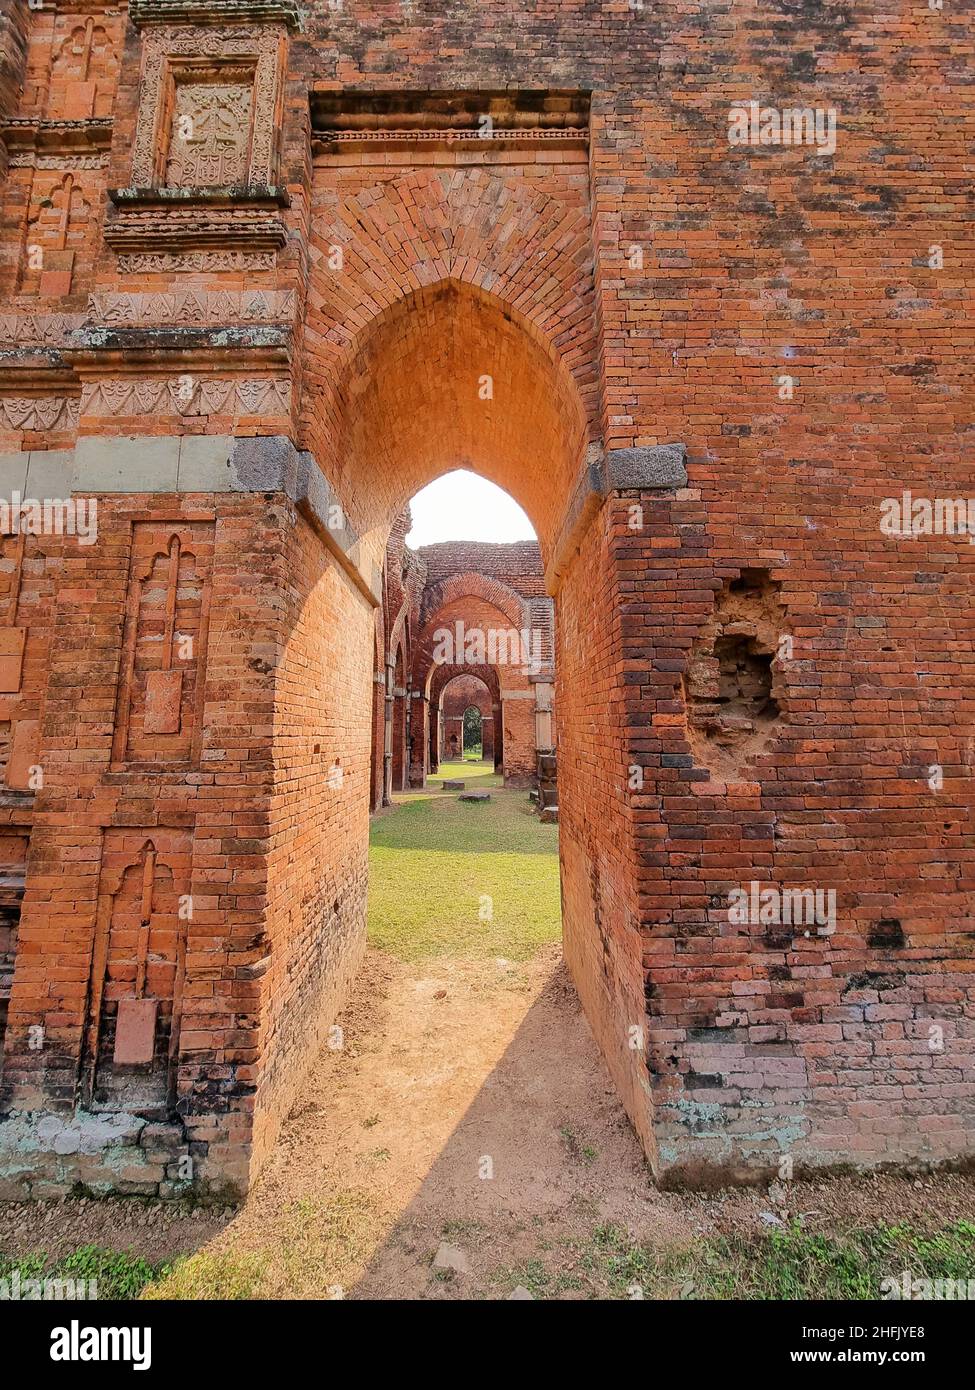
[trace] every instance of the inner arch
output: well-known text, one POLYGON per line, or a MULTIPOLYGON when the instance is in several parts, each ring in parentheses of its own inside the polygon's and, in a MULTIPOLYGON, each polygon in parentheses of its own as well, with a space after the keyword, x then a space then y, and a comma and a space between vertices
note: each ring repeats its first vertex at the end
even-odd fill
POLYGON ((418 290, 398 301, 372 322, 343 376, 334 462, 337 485, 359 534, 370 539, 369 550, 381 552, 391 524, 411 496, 436 477, 459 467, 472 469, 508 491, 525 510, 537 532, 544 559, 548 557, 585 455, 586 420, 575 384, 560 358, 529 320, 486 291, 464 282, 448 280, 418 290))

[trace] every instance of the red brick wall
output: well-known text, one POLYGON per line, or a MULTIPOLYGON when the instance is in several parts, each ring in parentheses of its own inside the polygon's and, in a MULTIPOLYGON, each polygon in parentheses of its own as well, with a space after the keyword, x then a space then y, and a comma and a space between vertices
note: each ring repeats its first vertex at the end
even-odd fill
POLYGON ((262 979, 262 1045, 255 1115, 255 1166, 263 1160, 312 1058, 323 1044, 338 1045, 329 1032, 364 950, 372 688, 372 609, 293 509, 282 514, 277 561, 287 579, 289 606, 279 617, 275 635, 280 644, 274 684, 274 780, 269 809, 268 897, 266 953, 270 963, 262 979))
MULTIPOLYGON (((257 38, 287 61, 269 119, 272 164, 291 206, 231 209, 237 228, 263 218, 287 234, 279 248, 248 262, 228 242, 121 260, 102 235, 127 219, 105 195, 131 186, 146 32, 99 9, 88 93, 71 36, 80 15, 2 10, 13 61, 0 75, 0 113, 63 118, 92 97, 83 137, 8 128, 0 233, 0 451, 69 449, 89 436, 288 435, 321 463, 360 539, 353 559, 368 574, 412 493, 460 460, 506 487, 530 513, 558 609, 560 806, 567 957, 626 1104, 662 1173, 848 1161, 935 1160, 971 1151, 973 551, 966 536, 889 537, 878 525, 884 497, 968 497, 973 254, 968 228, 963 61, 973 48, 964 11, 661 7, 536 10, 501 4, 457 4, 434 16, 320 7, 290 40, 283 22, 257 38), (710 661, 719 595, 747 569, 764 570, 795 648, 775 669, 779 715, 733 778, 688 733, 685 680, 710 661), (498 121, 542 119, 518 89, 592 92, 590 128, 505 142, 434 136, 422 94, 438 89, 505 92, 498 121), (382 87, 413 91, 422 139, 309 137, 312 101, 382 87), (835 890, 836 932, 789 936, 729 921, 728 892, 752 881, 835 890), (727 144, 731 100, 837 108, 837 152, 727 144), (687 489, 587 501, 584 464, 614 472, 614 449, 686 443, 687 489), (646 988, 653 1120, 639 1050, 628 1046, 646 988), (25 279, 31 220, 51 273, 25 279)), ((6 824, 33 828, 4 1063, 5 1100, 69 1109, 77 1091, 93 949, 111 926, 114 855, 139 855, 154 835, 162 869, 191 883, 178 1091, 203 1177, 244 1181, 253 1110, 261 1157, 329 1010, 302 994, 302 982, 352 969, 360 919, 377 620, 348 600, 281 492, 175 498, 163 487, 106 500, 98 545, 35 572, 38 633, 28 633, 23 711, 38 709, 43 788, 2 797, 6 824), (114 765, 134 524, 214 526, 200 758, 177 770, 114 765), (330 746, 333 707, 363 811, 337 819, 307 745, 330 746), (330 639, 300 625, 306 607, 345 633, 318 690, 311 675, 330 639), (46 682, 30 673, 43 644, 45 587, 56 576, 46 682), (295 966, 293 1009, 309 1030, 303 1042, 281 1011, 285 961, 295 966), (298 792, 313 806, 307 842, 291 808, 298 792), (330 856, 320 885, 309 869, 316 844, 330 856), (26 1029, 43 1019, 45 1047, 32 1053, 26 1029)), ((148 1159, 126 1182, 161 1187, 148 1159)), ((208 205, 193 236, 219 224, 208 205)))
MULTIPOLYGON (((57 586, 38 758, 44 785, 34 793, 28 876, 5 1044, 3 1079, 7 1104, 21 1110, 71 1106, 86 1077, 87 1030, 95 1020, 88 990, 99 982, 98 941, 120 918, 118 875, 150 842, 159 856, 158 877, 174 876, 188 904, 180 1041, 174 1064, 175 1092, 200 1183, 245 1185, 249 1168, 250 1109, 258 1051, 260 985, 254 967, 267 953, 268 839, 276 644, 268 623, 282 579, 277 506, 259 498, 153 498, 152 525, 163 549, 173 534, 198 547, 201 530, 212 536, 209 563, 210 620, 207 640, 184 663, 184 718, 193 718, 194 685, 202 685, 201 742, 173 750, 169 763, 114 755, 120 711, 145 697, 145 677, 123 662, 127 608, 139 626, 159 623, 150 605, 133 606, 133 563, 146 518, 144 497, 101 498, 98 545, 83 547, 67 541, 50 575, 64 574, 57 586)), ((154 890, 153 912, 166 911, 161 887, 154 890)), ((168 739, 154 736, 160 753, 168 739)))
POLYGON ((458 752, 463 748, 463 717, 466 710, 472 707, 478 710, 482 719, 482 755, 485 760, 494 761, 494 704, 490 691, 483 681, 473 676, 459 676, 450 681, 444 688, 441 703, 443 722, 444 744, 449 750, 451 734, 456 737, 458 752))

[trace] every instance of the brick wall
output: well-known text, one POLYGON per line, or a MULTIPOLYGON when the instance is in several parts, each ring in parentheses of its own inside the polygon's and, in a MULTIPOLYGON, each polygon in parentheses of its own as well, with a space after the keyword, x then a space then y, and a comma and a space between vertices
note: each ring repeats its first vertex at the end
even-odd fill
POLYGON ((495 749, 494 730, 494 702, 490 691, 485 683, 477 677, 461 675, 454 678, 444 687, 441 703, 443 740, 441 746, 441 756, 445 756, 444 750, 453 746, 460 752, 463 748, 463 717, 467 709, 473 707, 481 714, 481 742, 483 759, 493 762, 495 749), (455 741, 451 746, 451 735, 455 741))
POLYGON ((230 61, 252 75, 254 126, 220 161, 249 158, 248 193, 224 202, 185 182, 170 197, 140 185, 183 163, 206 185, 206 161, 176 146, 161 60, 184 41, 100 6, 64 14, 3 0, 0 34, 13 59, 0 72, 0 466, 7 491, 68 468, 68 490, 106 498, 97 546, 29 536, 23 578, 24 686, 9 724, 37 722, 42 785, 4 794, 0 811, 9 831, 31 833, 3 1069, 12 1181, 169 1191, 180 1182, 173 1146, 194 1145, 200 1180, 243 1184, 270 1141, 353 964, 361 921, 374 676, 399 650, 414 670, 420 576, 372 587, 408 497, 442 471, 468 465, 504 486, 527 509, 555 599, 566 956, 623 1098, 660 1175, 746 1174, 794 1163, 937 1161, 971 1152, 973 551, 967 533, 897 536, 880 529, 884 498, 967 498, 973 260, 968 234, 964 62, 972 55, 966 13, 925 7, 853 13, 823 7, 458 5, 434 16, 315 5, 299 35, 284 8, 230 38, 202 25, 188 42, 216 70, 230 61), (176 1103, 164 1119, 72 1117, 83 1094, 91 982, 113 955, 113 906, 133 893, 132 869, 160 882, 160 903, 188 881, 176 1103), (155 576, 132 570, 139 545, 185 530, 186 548, 207 572, 177 585, 177 619, 198 635, 200 615, 178 590, 209 589, 206 670, 154 664, 167 626, 155 576), (730 146, 732 100, 837 110, 837 147, 730 146), (831 933, 731 919, 736 887, 816 888, 836 894, 831 933), (302 452, 282 473, 256 454, 227 470, 219 440, 285 436, 302 452), (362 798, 341 817, 322 788, 321 746, 336 752, 362 798), (108 1141, 117 1155, 91 1172, 69 1152, 108 1141), (769 699, 728 723, 731 687, 769 699), (327 494, 344 520, 302 530, 327 494), (166 733, 167 698, 185 686, 178 734, 166 733), (686 444, 686 467, 639 451, 686 444), (294 817, 294 795, 313 807, 308 840, 294 817), (512 135, 481 138, 478 112, 512 135), (319 879, 310 867, 316 844, 328 852, 319 879))

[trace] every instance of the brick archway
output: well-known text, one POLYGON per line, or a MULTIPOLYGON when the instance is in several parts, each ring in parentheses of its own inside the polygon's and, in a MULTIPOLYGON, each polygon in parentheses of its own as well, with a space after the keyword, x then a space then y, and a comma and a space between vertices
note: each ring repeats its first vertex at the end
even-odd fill
POLYGON ((582 474, 589 429, 579 390, 571 371, 534 322, 501 294, 448 276, 396 299, 365 324, 335 366, 336 378, 325 394, 309 392, 302 432, 315 447, 324 428, 329 430, 329 450, 337 457, 329 476, 340 495, 349 497, 349 515, 364 544, 378 557, 393 519, 424 484, 459 466, 478 472, 511 493, 533 520, 545 556, 550 557, 559 539, 566 501, 574 495, 582 474), (416 363, 437 362, 437 375, 416 371, 416 363))
MULTIPOLYGON (((415 643, 412 678, 414 707, 422 710, 426 719, 437 719, 438 693, 444 686, 443 670, 459 674, 467 670, 478 675, 483 670, 490 672, 499 734, 497 745, 503 752, 502 770, 507 786, 530 786, 535 770, 535 703, 533 682, 523 666, 508 661, 509 647, 520 647, 528 625, 527 605, 508 587, 487 575, 458 575, 434 587, 431 604, 425 604, 425 623, 415 643), (485 665, 458 651, 452 660, 438 661, 438 640, 455 634, 494 639, 498 649, 485 665)), ((415 744, 411 784, 421 786, 430 767, 429 751, 415 744)))
POLYGON ((492 666, 443 664, 432 666, 429 673, 428 700, 430 736, 431 770, 433 770, 432 757, 435 747, 439 759, 440 745, 444 743, 443 712, 443 697, 447 687, 454 682, 469 676, 480 683, 487 695, 492 721, 491 753, 497 771, 504 773, 504 727, 500 680, 497 668, 492 666))
MULTIPOLYGON (((971 325, 965 314, 965 178, 941 179, 935 268, 918 237, 930 220, 930 181, 910 171, 958 161, 926 117, 898 123, 897 198, 853 199, 872 155, 890 147, 890 102, 862 109, 827 158, 730 146, 719 108, 701 108, 701 71, 732 101, 753 88, 757 48, 783 54, 815 108, 845 109, 858 95, 840 48, 869 42, 913 115, 931 106, 931 14, 920 6, 879 31, 870 13, 830 31, 808 5, 739 26, 680 5, 646 24, 595 6, 534 7, 510 25, 467 3, 398 17, 396 90, 387 85, 389 25, 369 0, 335 24, 317 0, 303 29, 292 3, 101 6, 77 74, 68 39, 78 15, 8 0, 0 12, 8 62, 0 76, 0 472, 8 496, 99 501, 97 534, 0 535, 5 580, 2 763, 4 923, 0 1178, 20 1189, 88 1181, 147 1194, 248 1186, 346 994, 363 950, 376 607, 381 601, 386 540, 408 496, 445 470, 470 466, 510 491, 534 522, 557 615, 560 858, 566 956, 587 1016, 655 1174, 700 1177, 830 1165, 962 1161, 975 1149, 971 1028, 972 548, 964 534, 908 534, 885 509, 905 495, 941 505, 970 492, 962 409, 971 325), (832 894, 835 932, 730 916, 731 893, 832 894), (172 938, 175 903, 186 968, 155 982, 121 950, 130 918, 172 938), (108 1055, 100 986, 118 963, 124 1043, 108 1055), (216 106, 221 114, 191 151, 180 146, 183 118, 216 106), (660 23, 701 58, 692 67, 660 59, 660 23), (84 1058, 95 1054, 98 1114, 85 1111, 84 1058), (136 1087, 130 1066, 159 1068, 159 1088, 136 1087)), ((963 78, 939 57, 945 109, 959 109, 963 78)))
MULTIPOLYGON (((481 736, 482 758, 499 767, 501 759, 501 749, 496 759, 495 738, 495 723, 499 722, 500 706, 486 682, 472 672, 461 671, 444 681, 439 700, 441 754, 451 755, 455 749, 461 756, 464 752, 465 719, 466 711, 472 707, 477 710, 481 720, 481 736)), ((431 702, 431 717, 435 710, 431 702)))

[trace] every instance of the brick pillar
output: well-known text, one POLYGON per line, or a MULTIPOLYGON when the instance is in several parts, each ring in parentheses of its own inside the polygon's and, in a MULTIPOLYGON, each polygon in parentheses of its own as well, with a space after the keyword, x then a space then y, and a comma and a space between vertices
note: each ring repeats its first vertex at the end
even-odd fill
POLYGON ((482 713, 482 755, 485 760, 493 762, 494 756, 494 725, 493 716, 489 713, 482 713))
POLYGON ((504 735, 503 770, 505 786, 526 787, 534 784, 535 766, 534 696, 531 687, 524 689, 501 690, 501 704, 504 735))
POLYGON ((413 691, 411 698, 411 751, 409 775, 409 786, 414 787, 424 787, 429 769, 428 760, 429 728, 429 700, 422 694, 413 691))
POLYGON ((392 661, 386 663, 386 672, 384 706, 383 757, 383 783, 382 806, 392 805, 395 698, 394 694, 395 682, 395 667, 392 661))
MULTIPOLYGON (((25 74, 29 12, 26 0, 0 0, 0 124, 16 114, 25 74)), ((4 141, 0 137, 0 183, 6 177, 8 154, 4 141)))
POLYGON ((439 702, 435 704, 429 703, 429 774, 434 774, 438 771, 440 758, 440 733, 441 709, 439 702))

